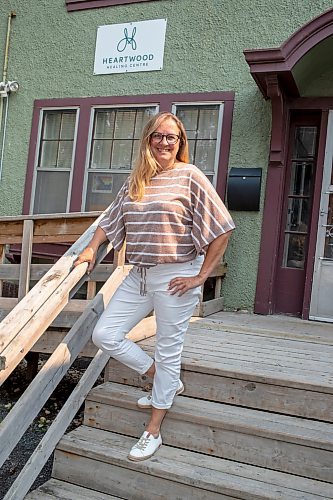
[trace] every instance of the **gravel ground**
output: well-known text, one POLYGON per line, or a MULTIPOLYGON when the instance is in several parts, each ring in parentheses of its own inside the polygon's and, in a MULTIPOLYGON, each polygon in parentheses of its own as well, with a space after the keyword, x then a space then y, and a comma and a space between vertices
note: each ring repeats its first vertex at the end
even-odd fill
MULTIPOLYGON (((3 466, 0 470, 0 499, 2 499, 16 478, 49 427, 80 378, 89 362, 86 358, 81 358, 76 361, 56 389, 39 414, 30 426, 3 466)), ((22 361, 0 389, 0 423, 6 416, 12 407, 23 393, 29 384, 26 379, 26 362, 22 361)), ((34 489, 45 482, 50 478, 52 469, 53 454, 44 467, 31 489, 34 489)), ((77 427, 82 423, 83 417, 83 406, 68 429, 68 431, 77 427)), ((39 368, 44 364, 48 357, 43 354, 39 363, 39 368)), ((100 378, 97 383, 101 383, 102 379, 100 378)))

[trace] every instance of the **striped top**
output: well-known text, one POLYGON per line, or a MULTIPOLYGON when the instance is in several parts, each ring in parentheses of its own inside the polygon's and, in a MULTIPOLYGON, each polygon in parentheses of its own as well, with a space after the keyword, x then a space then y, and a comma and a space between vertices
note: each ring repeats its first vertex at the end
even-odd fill
POLYGON ((207 178, 196 166, 187 164, 180 164, 174 168, 160 173, 153 177, 149 186, 146 186, 144 197, 139 201, 132 201, 128 194, 129 179, 127 179, 99 224, 104 231, 116 250, 120 250, 126 237, 126 258, 129 263, 141 266, 152 266, 163 263, 187 262, 193 259, 200 253, 218 236, 234 229, 234 224, 230 215, 214 188, 207 178))

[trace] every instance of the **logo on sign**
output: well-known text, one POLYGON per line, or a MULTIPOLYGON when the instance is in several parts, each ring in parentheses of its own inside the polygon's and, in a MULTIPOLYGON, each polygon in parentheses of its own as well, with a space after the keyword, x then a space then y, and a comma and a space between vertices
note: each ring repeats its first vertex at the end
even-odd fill
POLYGON ((135 40, 136 28, 135 26, 132 31, 132 33, 131 37, 129 36, 127 28, 124 28, 124 38, 123 38, 118 42, 117 47, 118 52, 122 52, 126 49, 127 45, 131 45, 133 51, 137 49, 137 44, 135 40))
POLYGON ((163 60, 165 40, 166 24, 166 19, 156 19, 158 20, 138 21, 120 24, 108 25, 98 27, 96 43, 94 70, 94 74, 102 74, 161 70, 163 67, 163 60))

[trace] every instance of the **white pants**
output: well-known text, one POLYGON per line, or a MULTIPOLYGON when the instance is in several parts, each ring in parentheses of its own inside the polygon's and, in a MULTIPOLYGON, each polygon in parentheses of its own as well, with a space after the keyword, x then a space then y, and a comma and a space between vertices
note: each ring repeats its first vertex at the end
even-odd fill
POLYGON ((185 333, 192 315, 201 293, 201 286, 190 290, 180 297, 176 294, 172 296, 168 290, 169 281, 176 277, 193 276, 199 274, 203 261, 203 256, 199 256, 191 262, 171 264, 162 264, 146 269, 146 295, 140 295, 141 276, 139 268, 134 267, 119 287, 100 318, 93 332, 92 339, 95 345, 129 367, 141 374, 145 373, 155 361, 135 343, 125 338, 125 335, 154 309, 157 327, 156 336, 155 359, 156 371, 153 382, 152 399, 153 408, 168 409, 172 404, 178 384, 180 374, 181 358, 185 333))

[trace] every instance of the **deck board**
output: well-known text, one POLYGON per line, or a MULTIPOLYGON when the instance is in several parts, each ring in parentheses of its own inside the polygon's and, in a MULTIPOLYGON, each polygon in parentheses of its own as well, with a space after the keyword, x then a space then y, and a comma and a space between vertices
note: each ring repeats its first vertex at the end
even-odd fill
MULTIPOLYGON (((301 340, 276 336, 276 330, 272 330, 270 337, 266 327, 264 336, 257 333, 247 334, 240 332, 225 331, 225 326, 218 318, 223 318, 223 313, 216 313, 209 322, 207 318, 199 319, 195 318, 190 324, 185 340, 182 356, 183 367, 187 370, 216 375, 238 378, 279 385, 329 393, 333 395, 333 345, 313 341, 313 337, 301 340)), ((141 343, 142 347, 153 355, 155 342, 155 338, 145 340, 141 343)), ((323 325, 314 325, 314 336, 319 328, 323 325)), ((325 333, 331 328, 333 338, 333 326, 325 326, 325 333)))
MULTIPOLYGON (((166 446, 162 446, 153 459, 143 462, 131 462, 127 460, 126 456, 135 439, 92 428, 82 426, 64 437, 57 448, 54 472, 55 476, 66 480, 74 478, 85 481, 84 473, 78 474, 73 468, 79 471, 78 466, 74 464, 81 458, 99 460, 98 470, 103 469, 103 464, 126 467, 126 476, 130 483, 131 471, 145 472, 145 484, 158 477, 178 482, 169 492, 170 498, 177 498, 176 494, 182 485, 195 486, 201 493, 193 498, 217 498, 217 495, 228 495, 238 498, 249 498, 258 499, 267 498, 310 499, 319 497, 330 498, 331 485, 325 483, 312 480, 227 460, 219 459, 205 455, 201 455, 204 460, 200 460, 200 454, 166 446), (69 456, 74 453, 77 458, 71 462, 69 456), (68 468, 72 464, 72 471, 68 468)), ((105 485, 112 479, 103 474, 105 485)), ((113 488, 114 494, 122 496, 117 490, 113 488)), ((157 494, 160 490, 155 490, 158 498, 166 498, 157 494)), ((91 464, 87 463, 87 471, 91 469, 91 464)), ((192 498, 192 496, 184 496, 180 498, 192 498)), ((95 472, 97 476, 98 471, 96 466, 95 472)), ((168 494, 167 489, 163 493, 168 494)), ((126 487, 128 492, 129 483, 126 487)))
POLYGON ((264 337, 270 337, 296 339, 300 341, 333 345, 333 327, 332 323, 305 320, 294 317, 278 315, 262 315, 247 313, 218 312, 206 317, 205 321, 210 324, 214 323, 227 331, 239 332, 249 335, 258 334, 264 337))

